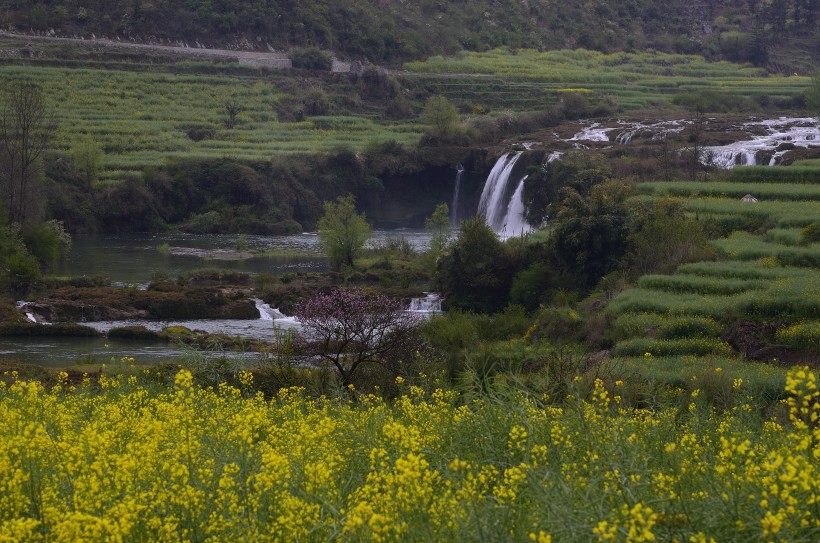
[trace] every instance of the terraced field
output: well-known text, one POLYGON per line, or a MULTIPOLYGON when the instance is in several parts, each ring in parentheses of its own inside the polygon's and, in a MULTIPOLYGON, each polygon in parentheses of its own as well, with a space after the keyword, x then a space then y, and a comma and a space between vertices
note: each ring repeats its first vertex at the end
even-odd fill
POLYGON ((820 166, 813 160, 786 167, 758 168, 738 168, 726 182, 690 182, 646 183, 639 186, 641 198, 656 198, 669 195, 686 200, 689 212, 702 219, 742 222, 752 216, 764 226, 757 232, 735 231, 714 243, 721 253, 721 260, 683 265, 672 275, 650 275, 642 277, 635 288, 622 292, 608 308, 616 317, 614 328, 616 354, 627 356, 724 355, 731 351, 724 339, 729 325, 742 321, 774 324, 777 344, 795 349, 810 357, 817 357, 820 351, 820 245, 808 234, 820 221, 820 182, 812 183, 809 179, 820 180, 820 166), (750 193, 765 199, 757 203, 740 202, 738 195, 750 193), (791 174, 802 179, 802 183, 791 183, 791 174))
POLYGON ((408 77, 422 78, 431 87, 453 99, 488 105, 502 104, 531 106, 556 101, 566 89, 592 92, 613 97, 623 109, 669 104, 674 95, 682 93, 702 93, 708 91, 754 98, 766 94, 771 100, 788 99, 801 93, 809 85, 809 77, 769 77, 759 68, 725 62, 711 63, 698 56, 651 53, 620 53, 608 54, 584 50, 567 50, 540 52, 529 50, 512 51, 504 48, 485 52, 463 52, 452 58, 434 57, 424 61, 407 63, 408 77), (464 74, 454 80, 453 74, 464 74), (440 82, 443 77, 449 81, 440 82))
POLYGON ((105 69, 5 66, 0 69, 0 86, 14 79, 25 79, 42 85, 53 111, 58 128, 55 145, 64 150, 80 137, 88 135, 100 143, 104 150, 103 167, 109 179, 124 171, 137 171, 149 166, 155 166, 172 157, 218 157, 227 156, 251 160, 266 160, 275 155, 316 152, 344 145, 360 150, 372 142, 394 140, 405 143, 416 143, 423 129, 416 121, 398 123, 382 120, 373 115, 351 116, 313 116, 301 122, 279 122, 274 109, 278 102, 290 96, 279 88, 277 82, 261 77, 126 71, 105 69), (224 104, 228 98, 241 104, 242 110, 233 129, 226 128, 227 113, 224 104), (211 135, 196 142, 186 134, 192 129, 204 130, 211 135))
MULTIPOLYGON (((63 60, 4 58, 0 70, 0 85, 25 78, 43 86, 59 127, 56 137, 56 147, 66 149, 81 136, 90 135, 104 147, 103 178, 116 179, 122 172, 139 171, 174 157, 231 157, 262 161, 276 155, 317 152, 344 145, 360 150, 372 143, 393 140, 403 143, 416 143, 425 128, 418 116, 396 121, 383 118, 384 105, 374 106, 366 96, 358 96, 343 74, 327 80, 203 60, 175 60, 167 55, 140 59, 112 50, 101 59, 63 60), (308 115, 300 122, 280 122, 277 108, 288 101, 297 101, 319 87, 329 100, 323 116, 308 115), (242 105, 233 130, 226 127, 226 98, 242 105), (195 141, 186 134, 195 129, 208 136, 195 141)), ((569 92, 609 97, 622 110, 658 105, 669 105, 676 95, 709 91, 751 99, 765 95, 771 100, 792 100, 810 84, 807 77, 774 77, 750 66, 725 63, 708 63, 702 57, 653 53, 607 55, 585 50, 544 52, 499 49, 483 53, 465 53, 453 58, 434 57, 426 61, 406 64, 404 71, 393 74, 401 82, 411 109, 420 114, 425 97, 440 94, 477 113, 489 112, 490 117, 505 112, 543 109, 558 101, 569 92)))

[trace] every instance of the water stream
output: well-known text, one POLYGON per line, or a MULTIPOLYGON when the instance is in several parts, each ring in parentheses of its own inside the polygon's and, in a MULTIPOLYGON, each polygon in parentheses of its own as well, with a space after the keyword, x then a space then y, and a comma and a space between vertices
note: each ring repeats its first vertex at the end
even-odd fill
MULTIPOLYGON (((320 253, 318 235, 304 234, 293 236, 249 236, 242 238, 247 245, 247 253, 237 251, 238 236, 201 236, 185 234, 130 234, 88 237, 75 239, 70 257, 63 265, 60 273, 66 275, 106 275, 113 283, 145 287, 157 273, 171 277, 205 267, 215 267, 257 274, 264 273, 278 274, 299 270, 318 271, 326 269, 325 257, 320 253)), ((194 356, 219 356, 220 352, 198 353, 191 348, 161 341, 127 340, 101 337, 89 338, 0 337, 0 362, 35 364, 48 367, 61 367, 86 364, 117 363, 124 357, 133 357, 138 365, 194 356)), ((164 321, 144 320, 88 322, 84 324, 104 333, 115 327, 140 326, 158 332, 168 326, 180 326, 212 334, 218 333, 242 338, 272 341, 278 336, 275 328, 294 329, 300 327, 297 320, 260 301, 255 301, 260 318, 241 320, 214 320, 164 321)), ((374 246, 383 245, 393 238, 404 237, 417 252, 429 248, 430 233, 422 230, 376 230, 368 243, 374 246)), ((256 354, 226 353, 232 356, 256 361, 256 354)), ((36 316, 25 308, 25 302, 18 302, 18 306, 27 314, 29 320, 36 321, 36 316)), ((422 301, 413 300, 410 305, 422 307, 417 311, 430 312, 422 301)))

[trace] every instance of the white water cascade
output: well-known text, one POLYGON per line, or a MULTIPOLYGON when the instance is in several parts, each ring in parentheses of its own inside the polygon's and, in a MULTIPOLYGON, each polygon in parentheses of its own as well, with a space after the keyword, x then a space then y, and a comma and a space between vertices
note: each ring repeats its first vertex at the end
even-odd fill
POLYGON ((438 313, 442 312, 442 299, 439 293, 424 293, 427 295, 422 298, 412 298, 410 304, 409 311, 417 313, 438 313))
POLYGON ((480 199, 478 210, 478 214, 483 215, 487 224, 497 233, 501 233, 505 228, 509 203, 505 198, 508 193, 511 173, 516 163, 524 152, 508 153, 500 157, 492 169, 485 183, 480 199))
POLYGON ((457 169, 454 192, 450 214, 451 223, 454 227, 458 227, 458 211, 460 187, 461 182, 465 169, 460 163, 457 169))
POLYGON ((765 152, 773 153, 769 160, 761 164, 773 165, 777 164, 778 160, 792 148, 797 147, 806 148, 820 146, 820 129, 815 118, 784 118, 748 123, 744 124, 743 128, 763 128, 767 133, 754 136, 749 140, 745 140, 722 146, 704 147, 701 152, 700 161, 705 164, 712 164, 724 169, 730 169, 736 166, 749 166, 758 165, 758 153, 765 152), (779 146, 787 144, 787 149, 778 151, 779 146))

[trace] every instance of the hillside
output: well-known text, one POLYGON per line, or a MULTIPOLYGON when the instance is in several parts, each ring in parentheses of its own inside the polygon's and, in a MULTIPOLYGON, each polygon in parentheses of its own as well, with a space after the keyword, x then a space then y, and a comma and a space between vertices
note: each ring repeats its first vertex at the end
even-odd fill
POLYGON ((708 57, 765 64, 778 71, 810 69, 818 57, 818 8, 816 0, 683 1, 673 0, 662 5, 650 0, 570 0, 559 3, 554 0, 479 0, 464 3, 456 0, 418 1, 311 0, 296 2, 273 0, 244 2, 192 0, 174 2, 167 0, 116 2, 67 0, 26 2, 0 0, 0 27, 14 31, 66 36, 100 36, 158 43, 183 42, 193 47, 214 46, 264 50, 311 46, 334 51, 338 56, 390 63, 465 50, 481 51, 500 46, 541 49, 584 48, 605 51, 653 49, 670 52, 703 54, 708 57))

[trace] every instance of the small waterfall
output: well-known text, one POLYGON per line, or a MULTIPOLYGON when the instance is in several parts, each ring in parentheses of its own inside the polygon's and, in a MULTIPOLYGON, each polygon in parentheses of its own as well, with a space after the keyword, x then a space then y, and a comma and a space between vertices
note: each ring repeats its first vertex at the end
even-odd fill
POLYGON ((270 321, 279 319, 288 318, 283 314, 277 309, 272 307, 268 304, 259 299, 254 299, 256 307, 259 312, 261 320, 270 321))
POLYGON ((605 142, 610 141, 608 133, 616 128, 600 128, 600 123, 594 123, 580 131, 567 141, 582 141, 605 142))
POLYGON ((29 310, 29 306, 30 302, 22 301, 18 301, 15 306, 20 310, 24 312, 28 321, 34 323, 38 323, 37 319, 33 312, 29 310))
POLYGON ((451 223, 454 227, 458 227, 458 211, 460 187, 461 181, 465 170, 460 163, 457 168, 457 173, 455 181, 455 185, 451 209, 450 208, 451 223))
POLYGON ((779 149, 782 144, 789 144, 794 147, 801 147, 805 148, 817 146, 817 137, 820 131, 814 118, 782 118, 778 119, 746 123, 743 127, 764 127, 768 134, 753 136, 748 140, 736 142, 728 145, 707 147, 703 148, 700 159, 703 164, 712 164, 724 169, 730 169, 736 166, 751 166, 757 164, 757 155, 761 152, 775 152, 774 156, 764 164, 775 165, 789 149, 779 149))
POLYGON ((438 313, 442 312, 442 297, 437 293, 426 293, 426 296, 422 298, 412 298, 410 304, 409 311, 420 313, 438 313))
POLYGON ((500 157, 492 169, 485 183, 480 199, 478 213, 484 215, 486 222, 494 231, 499 232, 503 230, 506 213, 509 204, 505 202, 505 196, 508 192, 508 187, 511 173, 516 163, 524 152, 508 153, 500 157))
POLYGON ((525 210, 522 195, 525 182, 528 176, 525 175, 520 181, 511 199, 503 221, 504 227, 504 234, 508 237, 525 234, 530 232, 533 228, 524 220, 524 214, 525 210))

